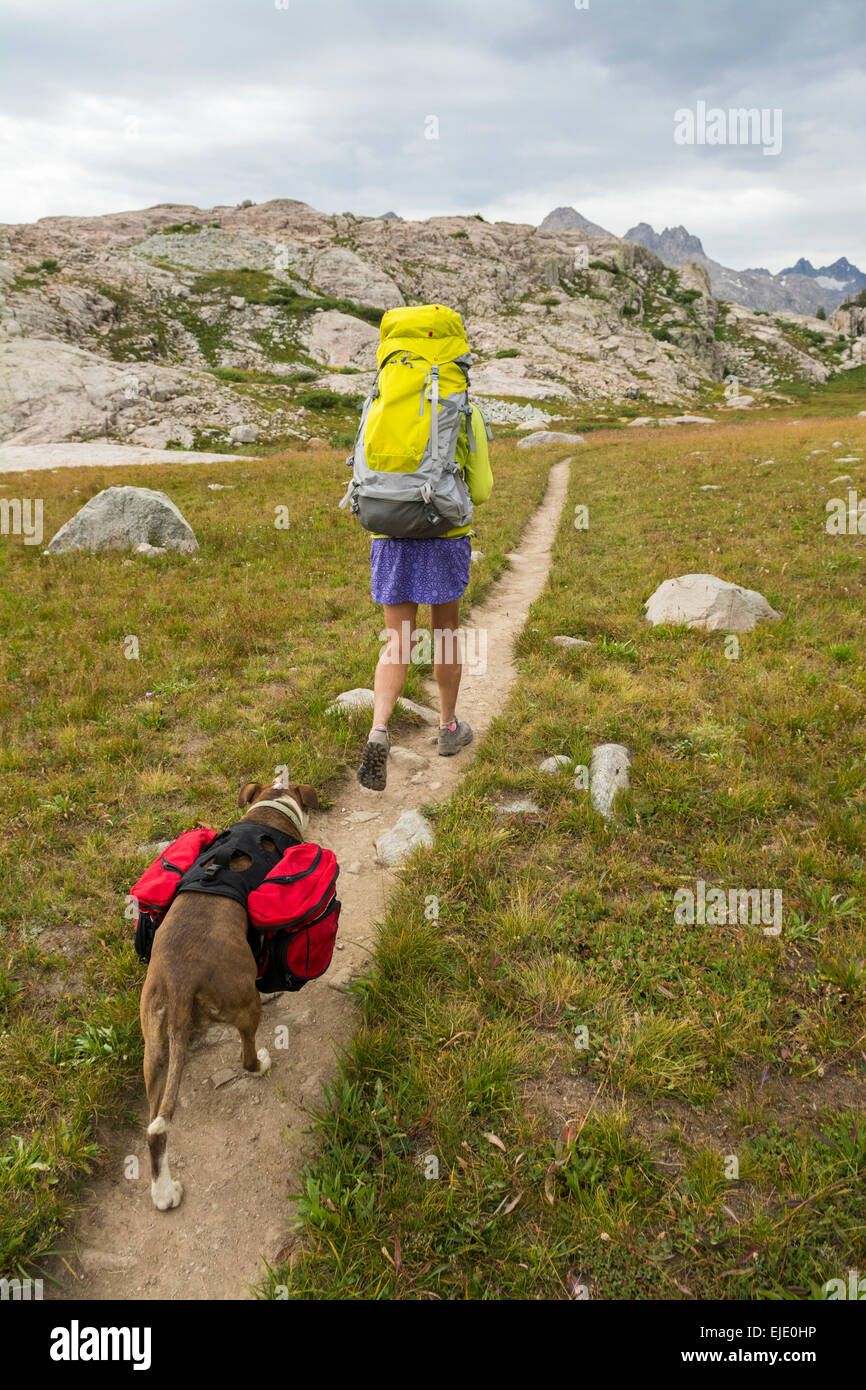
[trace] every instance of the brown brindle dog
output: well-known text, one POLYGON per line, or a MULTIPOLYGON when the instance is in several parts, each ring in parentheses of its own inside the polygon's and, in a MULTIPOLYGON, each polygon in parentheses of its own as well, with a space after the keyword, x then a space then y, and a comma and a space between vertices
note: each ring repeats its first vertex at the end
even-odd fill
MULTIPOLYGON (((262 1075, 270 1069, 271 1059, 265 1047, 256 1051, 256 1033, 262 1010, 256 984, 257 967, 247 940, 248 920, 245 907, 231 898, 188 890, 176 896, 155 935, 151 958, 141 997, 140 1014, 144 1045, 144 1075, 149 1107, 147 1138, 152 1168, 151 1197, 161 1212, 179 1206, 184 1192, 181 1183, 171 1178, 167 1156, 167 1129, 175 1109, 190 1033, 210 1020, 238 1027, 242 1046, 241 1064, 246 1071, 262 1075)), ((238 807, 251 807, 241 819, 302 835, 307 822, 307 808, 318 809, 317 792, 309 784, 281 786, 250 783, 240 789, 238 807)), ((251 864, 248 856, 236 851, 229 864, 231 870, 243 870, 251 864)))

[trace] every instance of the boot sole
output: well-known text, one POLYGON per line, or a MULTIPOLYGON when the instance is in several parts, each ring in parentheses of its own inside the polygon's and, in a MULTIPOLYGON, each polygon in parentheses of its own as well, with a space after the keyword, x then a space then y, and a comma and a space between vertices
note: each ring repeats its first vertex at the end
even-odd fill
POLYGON ((368 742, 365 746, 362 758, 362 764, 357 773, 357 779, 361 785, 367 789, 380 791, 385 789, 387 782, 387 766, 388 748, 382 744, 368 742))

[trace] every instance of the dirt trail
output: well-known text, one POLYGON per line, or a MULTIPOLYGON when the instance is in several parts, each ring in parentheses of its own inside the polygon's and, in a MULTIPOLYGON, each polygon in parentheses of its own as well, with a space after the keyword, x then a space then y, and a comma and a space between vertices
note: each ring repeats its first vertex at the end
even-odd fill
POLYGON ((438 759, 426 726, 400 733, 395 741, 426 761, 422 769, 390 759, 386 792, 366 792, 354 779, 344 785, 332 810, 314 816, 308 834, 336 851, 341 867, 341 944, 328 975, 296 994, 280 994, 264 1005, 257 1043, 269 1047, 274 1066, 263 1079, 241 1072, 236 1030, 214 1025, 194 1043, 183 1078, 179 1105, 168 1137, 171 1173, 185 1184, 181 1207, 163 1215, 152 1206, 143 1129, 145 1108, 140 1104, 140 1127, 115 1134, 99 1174, 84 1191, 73 1250, 53 1273, 61 1282, 53 1297, 92 1299, 233 1299, 249 1297, 249 1286, 260 1278, 262 1257, 273 1265, 289 1238, 290 1207, 284 1197, 296 1187, 312 1142, 307 1136, 308 1112, 321 1102, 321 1086, 335 1074, 334 1047, 350 1038, 355 1010, 342 989, 365 966, 376 921, 380 921, 392 874, 375 863, 374 841, 407 809, 448 798, 495 714, 502 708, 514 678, 513 645, 549 573, 551 547, 566 495, 569 459, 553 465, 544 500, 528 524, 507 571, 490 592, 487 602, 467 615, 463 625, 487 630, 488 659, 485 674, 464 675, 458 709, 473 726, 477 742, 454 759, 438 759), (140 1177, 127 1178, 131 1155, 138 1159, 140 1177))

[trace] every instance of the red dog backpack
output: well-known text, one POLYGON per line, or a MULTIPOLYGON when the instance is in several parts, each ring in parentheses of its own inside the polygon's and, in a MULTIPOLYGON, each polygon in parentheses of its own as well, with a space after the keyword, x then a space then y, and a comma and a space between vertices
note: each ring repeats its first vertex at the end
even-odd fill
POLYGON ((258 968, 256 984, 261 992, 294 991, 326 971, 333 956, 341 906, 335 894, 339 869, 333 852, 261 823, 243 821, 222 832, 203 827, 187 832, 161 852, 130 891, 139 906, 135 945, 139 957, 149 961, 155 933, 177 893, 188 891, 228 896, 245 906, 249 919, 248 941, 258 968), (236 850, 250 857, 250 867, 237 874, 228 865, 236 850))

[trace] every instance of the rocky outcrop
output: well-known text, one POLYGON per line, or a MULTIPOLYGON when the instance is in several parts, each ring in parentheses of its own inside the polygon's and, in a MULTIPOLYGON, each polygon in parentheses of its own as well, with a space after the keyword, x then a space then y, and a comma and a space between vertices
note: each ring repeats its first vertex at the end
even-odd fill
POLYGON ((624 239, 637 242, 647 247, 667 265, 676 266, 705 256, 704 249, 700 238, 691 234, 682 225, 672 228, 665 228, 662 233, 657 233, 649 224, 642 222, 626 231, 624 239))
POLYGON ((233 427, 244 423, 244 402, 207 375, 145 362, 118 363, 76 346, 47 339, 22 337, 0 343, 0 442, 11 446, 104 438, 162 448, 171 443, 191 447, 195 431, 210 431, 227 441, 233 427))
POLYGON ((362 260, 355 252, 343 247, 330 247, 323 252, 315 253, 295 263, 294 271, 321 293, 386 310, 404 304, 404 299, 399 288, 388 275, 362 260))
POLYGON ((829 324, 832 330, 849 338, 861 338, 866 336, 866 305, 852 305, 840 307, 834 311, 829 320, 829 324))
POLYGON ((778 371, 820 381, 829 370, 805 335, 790 343, 772 319, 721 317, 704 264, 688 264, 675 274, 639 242, 619 240, 576 214, 548 219, 544 229, 471 217, 436 217, 422 222, 323 214, 299 201, 280 199, 267 203, 202 209, 173 205, 97 218, 48 218, 30 226, 0 226, 0 443, 23 444, 99 439, 148 445, 230 450, 232 430, 256 430, 259 446, 345 438, 357 422, 356 396, 365 393, 373 376, 380 312, 406 302, 446 302, 463 313, 474 355, 472 389, 491 401, 490 418, 503 424, 546 423, 590 405, 648 400, 684 408, 706 384, 734 371, 745 388, 767 386, 778 371))

